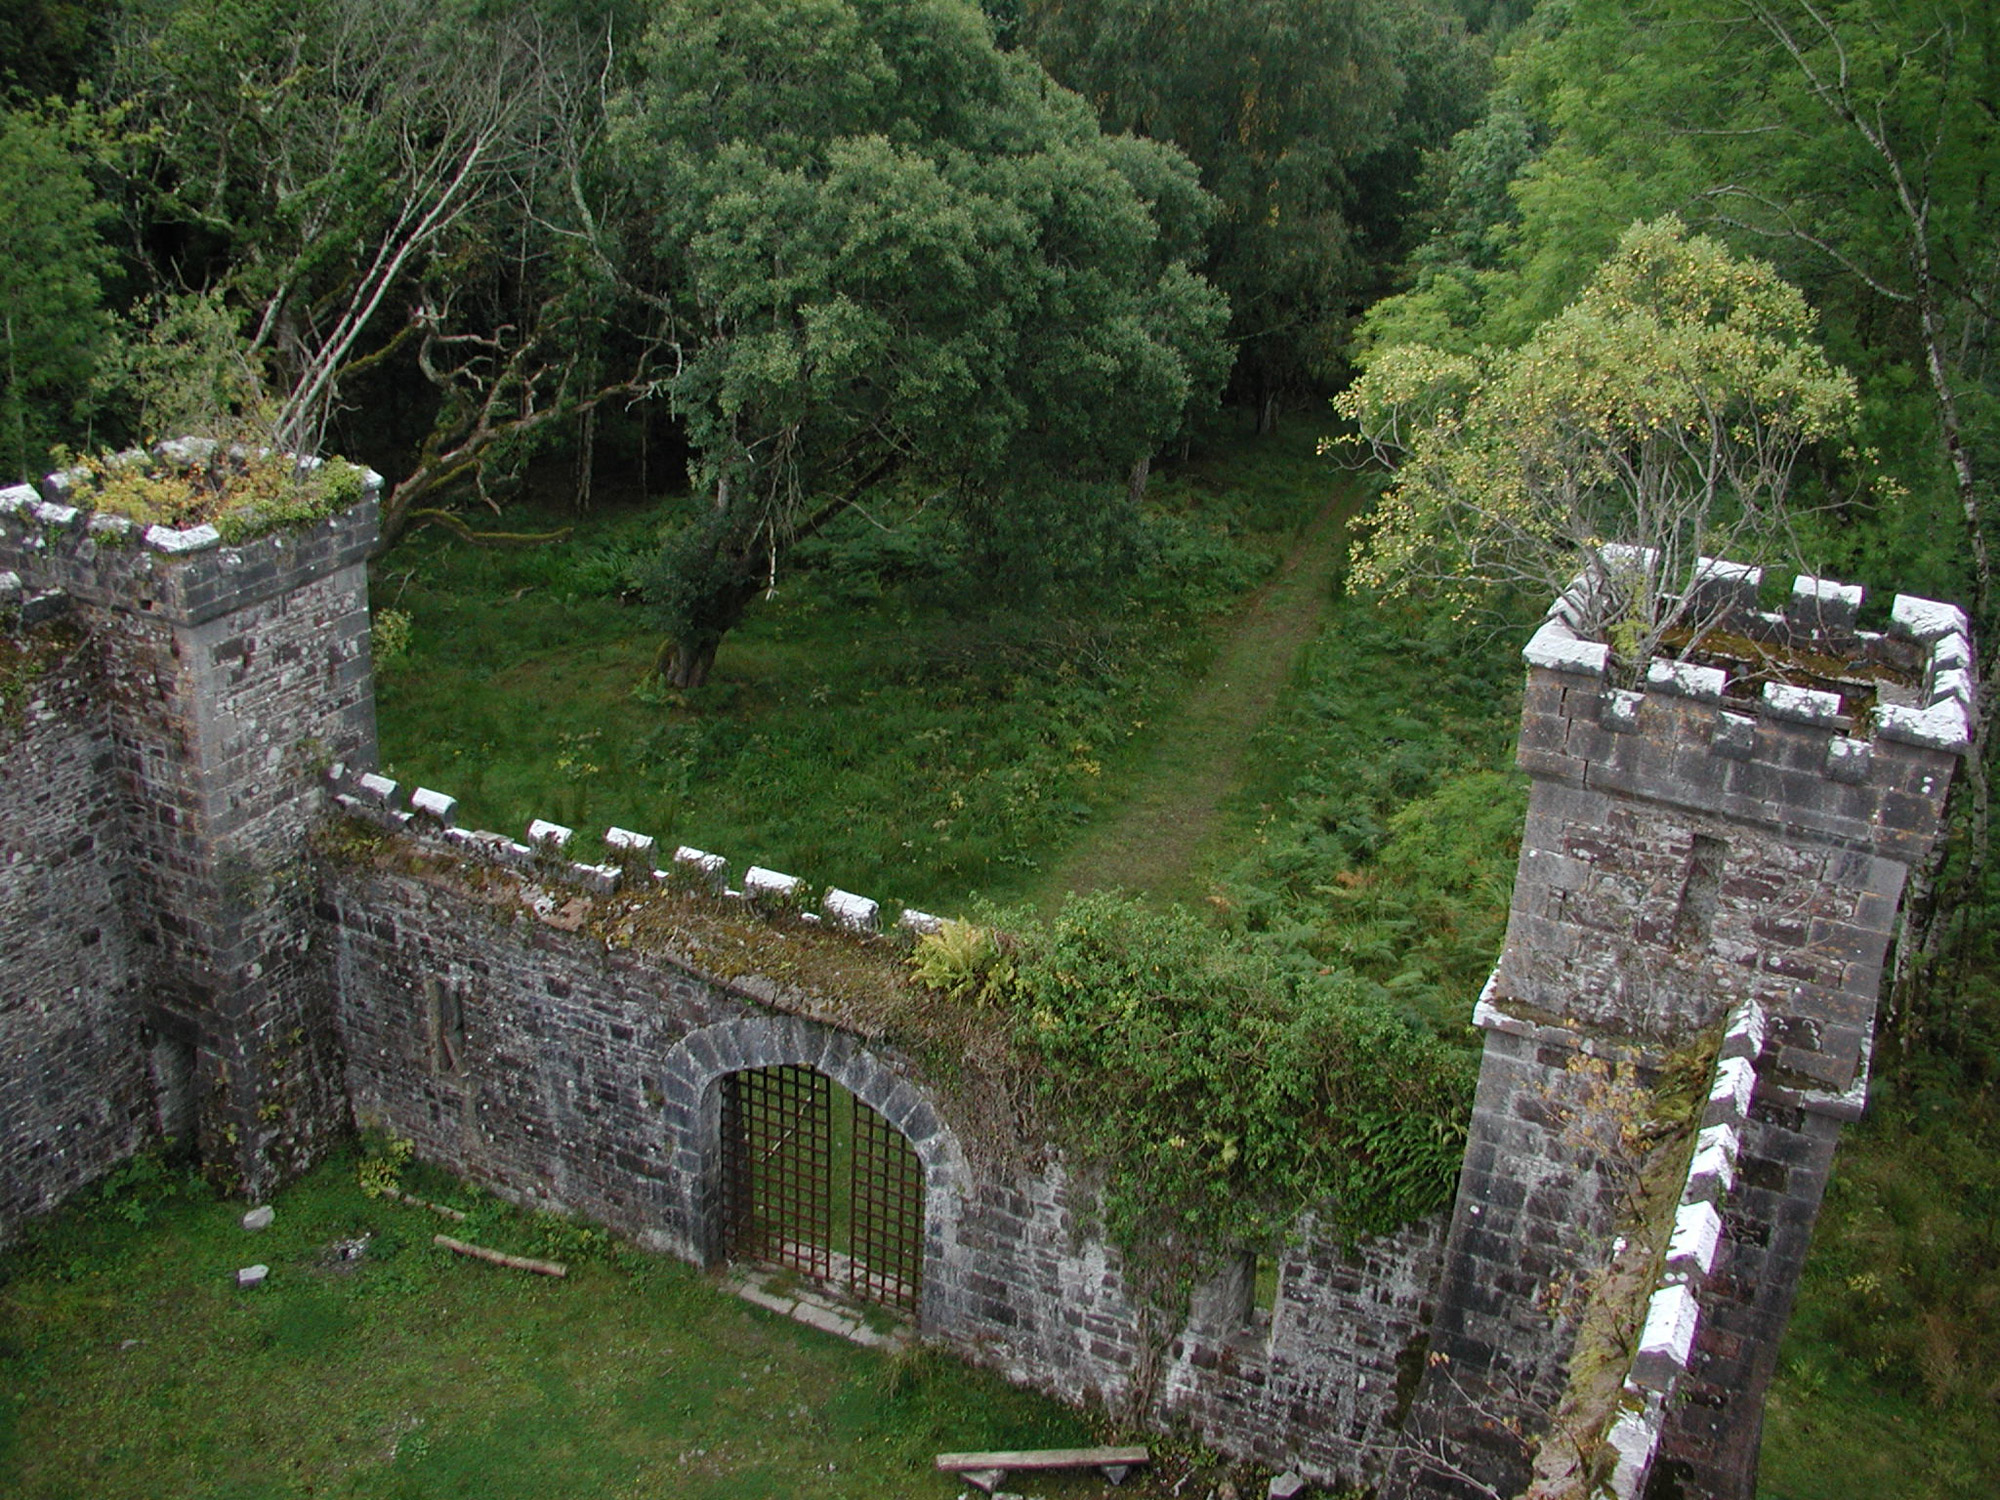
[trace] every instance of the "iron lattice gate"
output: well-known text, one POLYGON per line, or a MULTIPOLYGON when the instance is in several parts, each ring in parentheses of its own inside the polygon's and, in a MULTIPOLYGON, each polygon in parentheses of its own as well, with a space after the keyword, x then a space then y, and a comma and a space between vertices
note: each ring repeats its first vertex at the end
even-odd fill
POLYGON ((854 1098, 850 1178, 852 1225, 849 1288, 863 1299, 916 1312, 922 1266, 924 1187, 922 1165, 906 1137, 871 1107, 854 1098))
POLYGON ((918 1307, 923 1245, 923 1171, 910 1142, 880 1114, 813 1069, 791 1065, 738 1072, 725 1077, 721 1101, 723 1200, 726 1252, 731 1259, 776 1263, 838 1287, 861 1299, 913 1312, 918 1307))

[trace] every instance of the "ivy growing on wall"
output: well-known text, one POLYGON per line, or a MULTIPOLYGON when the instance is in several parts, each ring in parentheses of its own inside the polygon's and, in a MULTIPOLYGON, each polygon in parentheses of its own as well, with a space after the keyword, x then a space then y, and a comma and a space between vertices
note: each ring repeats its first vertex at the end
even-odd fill
MULTIPOLYGON (((957 933, 954 945, 979 966, 978 984, 958 987, 1003 1011, 1016 1048, 1040 1064, 1041 1113, 1077 1170, 1100 1181, 1099 1205, 1105 1228, 1156 1293, 1173 1290, 1226 1252, 1275 1242, 1308 1210, 1337 1233, 1382 1233, 1447 1204, 1456 1182, 1476 1068, 1475 1056, 1438 1038, 1355 975, 1285 962, 1243 947, 1182 908, 1158 909, 1112 894, 1070 900, 1053 920, 1010 922, 1008 936, 985 949, 957 933)), ((949 992, 942 956, 950 934, 920 944, 916 966, 925 980, 949 992)))

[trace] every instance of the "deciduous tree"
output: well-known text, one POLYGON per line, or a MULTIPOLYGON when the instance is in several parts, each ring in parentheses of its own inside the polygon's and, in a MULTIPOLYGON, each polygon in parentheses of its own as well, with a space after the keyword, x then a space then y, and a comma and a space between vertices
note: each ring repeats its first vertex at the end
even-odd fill
POLYGON ((363 371, 392 360, 433 387, 431 431, 384 509, 392 536, 417 506, 451 483, 478 477, 491 460, 557 418, 645 382, 629 339, 622 373, 603 371, 620 284, 607 263, 592 163, 617 38, 609 10, 553 4, 500 7, 453 0, 245 0, 225 6, 142 0, 128 9, 118 35, 111 81, 152 126, 132 157, 128 195, 133 259, 165 293, 217 292, 246 313, 243 362, 267 382, 272 442, 312 452, 341 409, 343 390, 363 371))
POLYGON ((1449 11, 1419 0, 1027 0, 1023 39, 1056 77, 1088 97, 1106 128, 1174 143, 1192 159, 1221 206, 1202 267, 1230 298, 1238 390, 1258 407, 1260 426, 1269 426, 1281 399, 1338 367, 1352 318, 1378 285, 1382 263, 1398 253, 1405 190, 1421 149, 1437 145, 1470 119, 1485 78, 1485 57, 1449 11))
POLYGON ((1765 264, 1736 256, 1671 219, 1633 226, 1575 302, 1515 349, 1454 356, 1411 345, 1381 351, 1364 377, 1336 402, 1377 456, 1396 465, 1391 485, 1356 556, 1358 577, 1396 593, 1423 582, 1465 601, 1495 584, 1520 584, 1551 598, 1581 574, 1588 582, 1582 627, 1609 641, 1625 664, 1641 668, 1671 630, 1701 627, 1703 557, 1756 562, 1789 539, 1792 472, 1809 445, 1838 435, 1853 415, 1854 383, 1830 365, 1814 341, 1815 318, 1800 294, 1765 264))
POLYGON ((0 113, 0 201, 8 205, 8 253, 0 259, 0 467, 10 478, 29 479, 39 472, 51 442, 76 436, 80 409, 87 403, 107 320, 101 298, 109 258, 100 231, 107 212, 85 170, 84 139, 91 131, 85 114, 52 106, 46 110, 0 113))
POLYGON ((650 281, 672 323, 672 372, 662 380, 694 448, 693 476, 704 514, 670 546, 651 588, 674 647, 668 673, 681 686, 701 683, 721 642, 795 542, 894 477, 917 478, 955 501, 966 520, 1030 509, 1048 539, 1067 532, 1065 497, 1129 472, 1221 381, 1223 301, 1188 265, 1206 209, 1191 168, 1167 146, 1102 137, 1084 102, 1055 86, 1028 56, 996 51, 984 16, 961 0, 669 0, 658 8, 643 54, 644 83, 625 101, 620 137, 635 180, 649 184, 650 281))

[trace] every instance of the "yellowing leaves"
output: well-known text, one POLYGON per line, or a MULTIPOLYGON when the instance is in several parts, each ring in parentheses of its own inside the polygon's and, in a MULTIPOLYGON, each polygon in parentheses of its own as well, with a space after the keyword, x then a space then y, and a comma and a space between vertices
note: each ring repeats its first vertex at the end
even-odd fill
POLYGON ((1575 303, 1543 324, 1522 348, 1460 355, 1413 345, 1384 349, 1334 406, 1358 431, 1344 442, 1363 446, 1394 468, 1394 476, 1353 556, 1358 581, 1397 594, 1422 584, 1465 602, 1497 584, 1520 584, 1557 594, 1582 572, 1599 581, 1600 630, 1612 619, 1638 623, 1630 647, 1643 653, 1690 608, 1687 584, 1704 553, 1757 561, 1787 532, 1791 471, 1808 445, 1840 433, 1857 407, 1854 382, 1816 347, 1814 317, 1801 295, 1763 262, 1739 258, 1670 217, 1633 226, 1575 303), (1598 556, 1607 543, 1657 548, 1658 569, 1611 579, 1598 556))

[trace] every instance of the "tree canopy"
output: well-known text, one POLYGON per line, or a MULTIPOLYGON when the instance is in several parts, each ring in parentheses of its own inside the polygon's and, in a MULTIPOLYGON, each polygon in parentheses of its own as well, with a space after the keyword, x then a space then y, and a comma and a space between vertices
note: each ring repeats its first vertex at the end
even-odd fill
POLYGON ((359 379, 388 362, 425 389, 416 455, 386 507, 392 532, 418 500, 445 482, 477 477, 498 448, 611 392, 638 389, 628 339, 624 380, 603 373, 618 298, 597 239, 595 150, 615 16, 608 10, 560 4, 495 7, 466 0, 251 0, 228 6, 147 0, 120 10, 105 68, 106 87, 129 113, 120 195, 134 271, 144 290, 138 321, 174 321, 186 297, 221 298, 243 327, 237 361, 254 382, 256 413, 238 416, 286 449, 317 451, 359 379))
POLYGON ((0 463, 11 480, 33 478, 36 461, 90 399, 98 347, 107 325, 102 286, 112 261, 99 232, 107 212, 87 174, 87 120, 54 106, 46 110, 0 113, 0 200, 9 206, 9 253, 0 260, 0 463))
POLYGON ((1208 209, 1191 167, 1167 146, 1103 136, 1084 101, 1054 86, 1030 58, 996 50, 981 12, 956 0, 668 0, 658 8, 642 49, 641 80, 621 104, 619 142, 644 193, 642 254, 671 325, 673 373, 662 385, 686 426, 705 514, 675 541, 653 590, 674 643, 673 680, 691 686, 791 544, 893 477, 943 488, 973 521, 998 509, 1043 506, 1069 484, 1119 477, 1178 429, 1190 407, 1210 397, 1225 370, 1222 297, 1189 268, 1208 209))
POLYGON ((1396 593, 1424 581, 1465 602, 1484 586, 1519 583, 1552 598, 1580 575, 1587 579, 1585 627, 1602 633, 1628 662, 1643 664, 1668 630, 1708 624, 1699 617, 1703 558, 1758 563, 1791 541, 1790 475, 1809 444, 1837 435, 1851 419, 1855 396, 1852 379, 1831 367, 1813 339, 1815 319, 1800 293, 1762 262, 1740 258, 1671 218, 1631 227, 1573 304, 1546 322, 1521 347, 1462 355, 1407 344, 1380 351, 1369 371, 1336 402, 1377 455, 1395 466, 1393 480, 1355 557, 1360 580, 1396 593))
POLYGON ((1382 264, 1400 249, 1403 196, 1423 149, 1440 145, 1473 115, 1486 78, 1484 53, 1447 8, 1418 0, 1028 0, 1023 42, 1064 82, 1087 97, 1107 128, 1172 143, 1186 153, 1221 206, 1202 266, 1230 298, 1238 385, 1259 404, 1266 423, 1277 398, 1338 373, 1350 321, 1379 287, 1382 264))
POLYGON ((1573 297, 1628 224, 1668 212, 1774 264, 1816 306, 1833 355, 1854 370, 1861 389, 1860 438, 1907 487, 1897 505, 1848 510, 1817 538, 1829 563, 1945 595, 1991 599, 1986 563, 1997 428, 1990 343, 1999 263, 1991 231, 2000 139, 1991 105, 1999 59, 1990 7, 1951 3, 1916 6, 1868 0, 1821 6, 1788 0, 1576 0, 1539 9, 1500 62, 1501 81, 1483 122, 1457 137, 1430 180, 1432 234, 1409 266, 1409 289, 1372 309, 1360 332, 1365 347, 1415 341, 1457 350, 1519 343, 1573 297))

